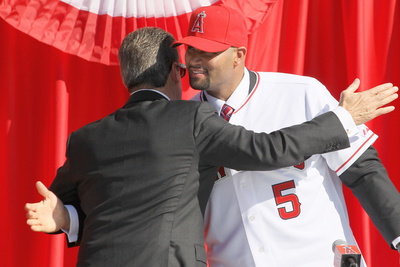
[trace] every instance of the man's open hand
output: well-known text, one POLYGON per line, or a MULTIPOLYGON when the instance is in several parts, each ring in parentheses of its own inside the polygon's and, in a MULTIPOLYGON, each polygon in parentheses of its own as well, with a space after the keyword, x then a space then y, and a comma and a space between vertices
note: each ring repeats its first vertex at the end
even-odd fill
POLYGON ((37 232, 41 232, 50 233, 59 231, 62 227, 64 229, 69 228, 70 220, 68 212, 64 206, 62 202, 53 192, 49 191, 45 185, 41 182, 37 182, 36 185, 37 191, 45 198, 41 201, 36 203, 27 203, 25 206, 26 213, 27 223, 33 231, 37 232))
POLYGON ((360 125, 381 115, 386 114, 394 110, 394 106, 390 106, 382 107, 389 103, 398 98, 398 87, 394 86, 390 83, 383 84, 362 92, 354 92, 359 88, 360 80, 356 79, 346 90, 342 91, 339 105, 346 109, 350 114, 353 118, 356 125, 360 125))

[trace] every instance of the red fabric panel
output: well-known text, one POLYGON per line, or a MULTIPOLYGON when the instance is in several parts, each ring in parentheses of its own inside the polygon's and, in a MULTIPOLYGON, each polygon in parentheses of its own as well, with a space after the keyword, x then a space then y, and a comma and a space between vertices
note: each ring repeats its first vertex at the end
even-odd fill
MULTIPOLYGON (((66 249, 63 235, 57 236, 33 233, 25 223, 25 213, 22 208, 26 202, 35 202, 41 199, 35 189, 35 182, 40 179, 48 186, 52 180, 56 170, 64 158, 66 136, 72 131, 113 111, 124 103, 128 95, 121 82, 118 67, 89 62, 76 56, 72 56, 20 32, 0 19, 0 135, 0 175, 4 184, 0 187, 0 200, 3 217, 0 223, 2 241, 0 247, 0 266, 46 267, 51 266, 75 266, 77 249, 66 249)), ((387 81, 400 85, 400 1, 396 0, 352 0, 279 0, 273 6, 270 12, 250 37, 247 62, 251 69, 263 71, 279 71, 313 76, 326 85, 335 97, 356 77, 361 78, 362 90, 387 81)), ((352 226, 360 247, 370 267, 397 266, 399 259, 398 253, 390 249, 360 207, 357 200, 345 189, 352 226)), ((368 124, 370 128, 380 136, 375 145, 395 185, 400 189, 400 174, 397 168, 397 151, 400 147, 399 130, 400 104, 396 101, 397 110, 368 124)), ((186 32, 187 21, 186 17, 153 22, 168 27, 173 32, 186 32)), ((184 99, 189 98, 196 92, 185 88, 184 99)), ((111 40, 104 36, 95 41, 107 44, 111 40)), ((110 22, 104 17, 103 26, 111 27, 110 22)), ((124 21, 113 20, 113 24, 124 24, 124 21)), ((123 32, 116 31, 112 33, 122 37, 123 32)), ((68 49, 78 49, 73 42, 68 49)), ((80 47, 81 54, 86 54, 86 49, 80 47)), ((68 40, 69 36, 56 37, 68 40)), ((187 88, 187 77, 183 81, 187 88)))
POLYGON ((245 18, 249 35, 258 29, 258 28, 264 21, 277 1, 278 0, 221 0, 220 2, 225 5, 240 11, 245 18))
POLYGON ((0 247, 0 266, 32 266, 43 267, 54 266, 55 261, 62 266, 75 266, 77 249, 66 249, 63 235, 57 236, 33 233, 25 223, 24 203, 42 200, 35 189, 35 181, 41 180, 48 186, 54 177, 56 169, 64 159, 66 139, 68 133, 88 123, 106 115, 124 103, 128 95, 121 82, 118 67, 109 67, 96 63, 91 63, 75 56, 70 56, 31 37, 18 31, 0 19, 1 40, 0 45, 0 59, 1 125, 0 176, 3 182, 0 192, 2 210, 6 214, 0 222, 2 241, 0 247))

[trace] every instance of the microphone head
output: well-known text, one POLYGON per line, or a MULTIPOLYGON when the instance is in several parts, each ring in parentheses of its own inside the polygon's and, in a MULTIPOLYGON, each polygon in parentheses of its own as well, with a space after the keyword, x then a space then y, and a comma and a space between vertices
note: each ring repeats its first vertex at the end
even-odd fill
POLYGON ((357 246, 347 244, 346 241, 340 239, 335 241, 332 245, 332 249, 334 253, 334 267, 350 267, 348 266, 356 267, 360 266, 361 258, 361 253, 358 248, 357 246))
POLYGON ((332 245, 332 251, 335 252, 336 245, 337 246, 347 245, 347 242, 341 239, 337 239, 339 240, 334 241, 332 245))

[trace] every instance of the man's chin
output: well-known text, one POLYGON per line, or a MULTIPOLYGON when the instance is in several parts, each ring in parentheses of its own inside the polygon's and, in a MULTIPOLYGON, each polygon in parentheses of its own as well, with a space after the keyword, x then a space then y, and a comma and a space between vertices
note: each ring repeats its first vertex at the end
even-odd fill
POLYGON ((193 77, 189 77, 189 81, 190 85, 193 89, 203 91, 208 89, 209 88, 209 84, 207 80, 201 80, 193 77))
POLYGON ((192 89, 200 91, 205 91, 207 89, 197 88, 192 87, 192 89))

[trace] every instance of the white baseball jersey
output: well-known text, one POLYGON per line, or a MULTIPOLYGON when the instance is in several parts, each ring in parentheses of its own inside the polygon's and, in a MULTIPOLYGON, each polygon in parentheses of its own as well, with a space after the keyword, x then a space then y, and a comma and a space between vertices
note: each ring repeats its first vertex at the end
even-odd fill
MULTIPOLYGON (((238 171, 225 168, 225 176, 216 181, 205 215, 205 240, 208 247, 207 255, 211 267, 252 267, 306 267, 333 266, 332 243, 339 239, 346 240, 349 245, 357 245, 350 228, 342 188, 342 184, 338 176, 344 172, 378 137, 365 126, 359 126, 359 133, 350 139, 351 147, 344 150, 313 156, 306 161, 295 166, 272 171, 238 171)), ((278 129, 307 121, 320 114, 337 107, 338 103, 323 85, 315 79, 308 77, 278 73, 257 73, 257 83, 249 95, 249 77, 247 69, 242 82, 226 103, 236 109, 230 120, 231 123, 241 125, 256 132, 270 132, 278 129)), ((201 92, 193 99, 212 102, 218 110, 224 102, 201 92)))

